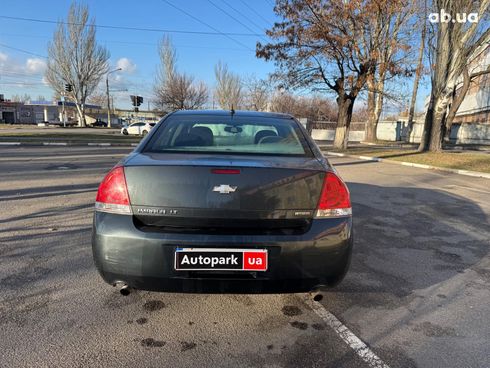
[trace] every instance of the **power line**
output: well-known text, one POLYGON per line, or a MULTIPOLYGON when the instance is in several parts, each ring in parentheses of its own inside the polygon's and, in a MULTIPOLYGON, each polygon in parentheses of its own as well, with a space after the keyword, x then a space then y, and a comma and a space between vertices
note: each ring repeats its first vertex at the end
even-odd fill
POLYGON ((267 0, 267 1, 270 5, 274 7, 274 2, 271 0, 267 0))
POLYGON ((23 86, 44 86, 49 87, 44 83, 40 82, 38 83, 34 83, 28 82, 30 83, 18 82, 1 82, 0 80, 0 84, 3 85, 23 86))
MULTIPOLYGON (((168 33, 191 34, 207 35, 218 36, 223 36, 227 37, 232 36, 241 36, 258 37, 262 34, 254 33, 244 33, 226 32, 222 32, 210 26, 205 23, 200 21, 203 24, 209 27, 216 32, 196 31, 190 31, 170 29, 150 28, 139 27, 119 26, 111 25, 93 24, 97 28, 115 29, 137 31, 151 32, 168 33)), ((33 18, 16 17, 0 15, 0 18, 14 20, 32 22, 53 24, 76 25, 82 25, 78 23, 74 23, 50 20, 33 18)), ((168 2, 166 2, 170 5, 174 7, 179 10, 184 11, 168 2)), ((188 15, 192 17, 190 14, 186 13, 188 15)))
POLYGON ((234 7, 228 2, 224 0, 221 0, 221 2, 233 10, 238 14, 240 15, 249 21, 249 23, 253 24, 254 26, 262 31, 264 27, 261 26, 254 22, 252 19, 241 12, 234 7))
MULTIPOLYGON (((246 1, 241 0, 239 1, 243 4, 255 14, 270 26, 271 24, 271 22, 263 17, 262 15, 253 8, 246 3, 246 1)), ((270 5, 274 6, 273 4, 270 5)))
POLYGON ((0 70, 0 80, 8 81, 10 80, 5 80, 5 78, 17 80, 22 79, 20 80, 33 81, 38 81, 36 82, 42 81, 42 78, 39 74, 38 76, 23 74, 11 74, 0 70))
POLYGON ((47 59, 47 57, 43 55, 38 54, 22 49, 14 47, 0 43, 0 47, 2 47, 14 50, 20 52, 21 52, 35 56, 36 56, 47 59))
MULTIPOLYGON (((157 47, 159 43, 151 42, 133 41, 129 41, 109 40, 101 39, 97 41, 100 43, 130 45, 150 46, 157 47)), ((186 44, 187 45, 175 44, 173 45, 177 48, 196 48, 207 49, 224 50, 244 52, 249 52, 242 48, 220 47, 186 44)), ((21 37, 43 39, 50 40, 53 36, 45 36, 20 34, 10 33, 6 33, 2 32, 1 34, 5 36, 14 37, 21 37)))
MULTIPOLYGON (((209 3, 226 15, 240 24, 248 30, 252 32, 254 32, 254 30, 249 27, 249 26, 242 22, 238 19, 222 8, 216 4, 211 0, 207 0, 209 3)), ((262 36, 260 37, 265 40, 262 36)))
POLYGON ((162 1, 170 6, 186 15, 191 18, 200 23, 226 37, 236 43, 251 51, 255 51, 249 47, 241 42, 235 39, 229 35, 222 32, 216 28, 203 21, 196 17, 179 7, 171 3, 170 1, 166 0, 162 0, 162 1))
POLYGON ((5 74, 17 75, 29 77, 37 77, 35 76, 41 77, 42 75, 42 73, 38 73, 34 72, 32 73, 25 71, 9 69, 0 69, 0 73, 5 74))

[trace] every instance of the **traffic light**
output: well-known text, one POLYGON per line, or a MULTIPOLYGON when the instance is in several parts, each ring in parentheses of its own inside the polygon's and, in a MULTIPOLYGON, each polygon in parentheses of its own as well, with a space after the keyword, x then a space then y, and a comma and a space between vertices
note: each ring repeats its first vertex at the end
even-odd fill
POLYGON ((65 91, 68 92, 72 92, 72 85, 70 84, 65 84, 65 91))
POLYGON ((134 110, 135 112, 139 112, 139 108, 137 107, 135 107, 134 110))
POLYGON ((130 95, 131 103, 132 101, 132 106, 136 107, 141 105, 143 102, 143 97, 141 96, 130 95))

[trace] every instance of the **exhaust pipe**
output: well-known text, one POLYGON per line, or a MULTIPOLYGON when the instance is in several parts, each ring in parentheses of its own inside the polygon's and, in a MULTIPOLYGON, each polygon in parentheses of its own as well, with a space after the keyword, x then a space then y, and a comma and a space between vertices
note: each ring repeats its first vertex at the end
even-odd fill
POLYGON ((323 295, 319 293, 317 293, 313 296, 313 300, 316 302, 320 302, 323 298, 323 295))
POLYGON ((120 294, 123 296, 127 296, 129 295, 131 291, 128 285, 126 284, 124 284, 120 289, 120 294))

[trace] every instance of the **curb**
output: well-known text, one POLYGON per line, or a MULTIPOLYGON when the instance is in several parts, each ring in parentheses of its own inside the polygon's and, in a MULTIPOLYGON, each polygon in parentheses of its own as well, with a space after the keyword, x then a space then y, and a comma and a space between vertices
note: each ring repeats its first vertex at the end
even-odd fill
POLYGON ((111 146, 116 147, 120 146, 121 147, 126 147, 130 146, 135 147, 140 143, 124 143, 92 142, 87 142, 89 143, 81 142, 0 142, 0 146, 90 146, 109 147, 111 146))
POLYGON ((400 165, 418 168, 448 172, 456 174, 483 178, 490 179, 490 173, 486 173, 466 170, 454 169, 433 166, 429 165, 400 161, 385 159, 377 157, 364 156, 360 156, 341 153, 326 151, 323 153, 330 156, 344 157, 348 157, 355 158, 367 161, 382 162, 400 165))

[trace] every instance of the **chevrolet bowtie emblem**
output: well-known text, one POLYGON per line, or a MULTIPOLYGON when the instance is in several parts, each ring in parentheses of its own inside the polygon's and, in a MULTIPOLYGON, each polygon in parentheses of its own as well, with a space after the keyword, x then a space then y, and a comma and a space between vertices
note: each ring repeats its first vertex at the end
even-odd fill
POLYGON ((228 194, 236 191, 237 187, 238 186, 233 186, 222 184, 221 185, 213 187, 213 191, 222 194, 228 194))

